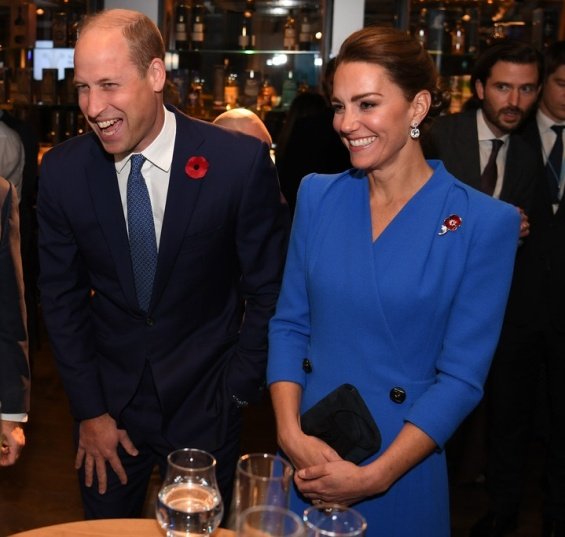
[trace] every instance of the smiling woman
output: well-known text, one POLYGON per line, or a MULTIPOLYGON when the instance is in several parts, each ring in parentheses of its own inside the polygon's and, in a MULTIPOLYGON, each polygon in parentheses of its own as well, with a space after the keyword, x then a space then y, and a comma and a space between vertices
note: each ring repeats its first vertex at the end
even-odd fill
POLYGON ((368 520, 368 535, 443 537, 450 535, 448 482, 443 445, 480 399, 483 385, 499 333, 508 292, 518 237, 519 219, 517 211, 458 182, 439 161, 425 161, 419 141, 420 127, 435 100, 436 82, 434 64, 418 42, 404 32, 387 27, 369 26, 347 37, 337 56, 333 87, 334 126, 348 148, 354 169, 335 175, 311 174, 303 179, 299 192, 282 290, 270 327, 268 377, 277 424, 280 447, 297 469, 291 507, 300 514, 309 502, 324 501, 352 505, 368 520), (299 417, 344 382, 357 387, 382 435, 381 449, 358 465, 343 459, 326 442, 301 430, 299 417))

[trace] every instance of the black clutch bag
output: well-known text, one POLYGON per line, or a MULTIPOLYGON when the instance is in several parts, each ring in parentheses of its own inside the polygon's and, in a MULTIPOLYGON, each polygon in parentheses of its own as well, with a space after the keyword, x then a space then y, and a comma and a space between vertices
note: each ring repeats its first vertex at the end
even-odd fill
POLYGON ((380 432, 372 416, 363 399, 355 387, 349 384, 343 384, 327 395, 301 416, 301 426, 304 433, 321 439, 329 445, 344 459, 357 464, 379 451, 381 444, 381 437, 380 432))

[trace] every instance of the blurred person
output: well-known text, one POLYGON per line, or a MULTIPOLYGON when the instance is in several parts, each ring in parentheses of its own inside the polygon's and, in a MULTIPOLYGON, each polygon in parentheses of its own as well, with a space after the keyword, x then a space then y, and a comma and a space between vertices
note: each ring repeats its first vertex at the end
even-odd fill
POLYGON ((488 445, 487 486, 490 510, 474 528, 473 535, 504 535, 517 526, 519 511, 523 500, 528 457, 532 441, 536 437, 535 422, 537 417, 546 426, 544 478, 543 523, 541 536, 546 537, 565 537, 565 315, 565 220, 563 146, 565 123, 565 41, 558 41, 544 51, 544 73, 542 90, 537 111, 522 126, 520 133, 536 152, 541 172, 537 176, 530 214, 531 232, 520 251, 499 350, 494 359, 489 379, 488 445), (557 150, 556 159, 550 158, 557 150))
POLYGON ((150 476, 155 465, 164 473, 168 452, 188 445, 211 452, 217 459, 217 476, 225 505, 229 507, 240 436, 241 408, 260 399, 264 388, 268 324, 278 296, 289 225, 287 207, 281 203, 276 171, 264 143, 186 116, 162 101, 166 77, 163 38, 150 18, 136 11, 116 9, 87 16, 80 25, 74 58, 75 77, 79 106, 93 131, 56 146, 44 155, 41 167, 38 206, 42 306, 51 343, 76 424, 77 464, 86 518, 140 517, 150 476))
POLYGON ((25 156, 23 144, 20 137, 16 131, 11 128, 5 123, 0 120, 0 175, 6 179, 16 187, 18 203, 21 198, 22 192, 23 172, 25 161, 25 156))
POLYGON ((30 375, 28 357, 23 275, 20 252, 19 219, 17 198, 15 186, 0 176, 0 353, 0 466, 13 465, 17 460, 25 444, 25 436, 23 425, 27 420, 29 405, 30 375))
POLYGON ((276 164, 282 191, 289 204, 290 210, 294 212, 297 192, 301 179, 306 175, 313 172, 324 173, 334 173, 342 171, 350 166, 349 155, 332 126, 333 114, 325 99, 321 94, 314 92, 304 92, 297 95, 292 101, 275 147, 276 164))
POLYGON ((266 143, 270 148, 272 144, 272 138, 267 128, 259 116, 252 111, 245 108, 235 108, 226 111, 220 114, 214 119, 213 123, 228 128, 253 136, 266 143))
POLYGON ((370 26, 347 37, 337 57, 333 88, 334 126, 349 152, 353 169, 336 175, 309 174, 301 183, 281 292, 269 332, 269 356, 267 376, 276 416, 279 446, 297 468, 291 506, 299 514, 309 502, 335 502, 354 506, 368 521, 368 535, 392 537, 445 537, 450 535, 449 496, 444 444, 482 397, 483 385, 497 341, 507 297, 518 240, 520 218, 514 207, 481 193, 457 180, 439 161, 425 161, 419 139, 419 127, 429 112, 437 81, 433 61, 416 40, 399 29, 370 26), (359 465, 343 460, 325 441, 302 432, 300 416, 343 382, 356 386, 381 432, 381 449, 359 465))
POLYGON ((33 363, 33 351, 38 347, 39 339, 38 312, 38 297, 37 282, 38 274, 37 243, 37 223, 35 210, 37 199, 39 141, 34 125, 29 121, 25 121, 5 110, 0 110, 0 121, 15 131, 19 136, 22 142, 24 151, 24 163, 22 173, 22 182, 21 195, 19 199, 19 210, 22 264, 24 269, 24 282, 26 303, 29 346, 29 354, 30 363, 33 363))

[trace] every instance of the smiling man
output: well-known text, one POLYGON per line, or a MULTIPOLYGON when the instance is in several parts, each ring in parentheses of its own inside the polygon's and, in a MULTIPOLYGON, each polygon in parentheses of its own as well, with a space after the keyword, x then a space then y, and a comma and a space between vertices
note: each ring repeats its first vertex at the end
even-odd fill
POLYGON ((74 61, 79 106, 93 131, 52 148, 43 158, 38 202, 42 307, 56 359, 76 423, 77 460, 86 518, 140 517, 152 467, 164 470, 167 454, 174 449, 189 446, 206 450, 216 456, 218 478, 225 505, 229 505, 236 460, 239 454, 240 408, 261 398, 266 364, 267 328, 278 295, 289 225, 288 210, 282 203, 275 169, 266 143, 188 117, 162 102, 166 77, 163 40, 155 24, 140 12, 116 9, 88 16, 80 26, 74 61))

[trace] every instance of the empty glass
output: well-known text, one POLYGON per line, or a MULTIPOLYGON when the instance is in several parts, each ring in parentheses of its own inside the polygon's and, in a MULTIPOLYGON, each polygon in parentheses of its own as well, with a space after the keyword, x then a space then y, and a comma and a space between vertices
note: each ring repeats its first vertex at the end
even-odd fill
POLYGON ((307 537, 360 537, 364 535, 367 525, 363 516, 358 512, 352 508, 336 504, 318 504, 305 509, 303 517, 307 537))
POLYGON ((196 449, 185 448, 171 452, 167 458, 168 463, 166 477, 158 493, 156 508, 156 516, 160 525, 166 532, 167 537, 195 536, 210 535, 219 525, 223 515, 223 504, 217 483, 215 470, 216 460, 212 455, 204 451, 196 449))
POLYGON ((292 465, 285 459, 277 455, 262 453, 244 454, 239 460, 237 465, 234 495, 236 525, 237 527, 239 517, 243 511, 253 506, 266 505, 288 508, 289 504, 289 495, 293 472, 292 465))
POLYGON ((245 510, 240 515, 236 533, 237 537, 305 537, 305 532, 304 525, 299 516, 287 509, 275 506, 262 505, 258 505, 245 510))

